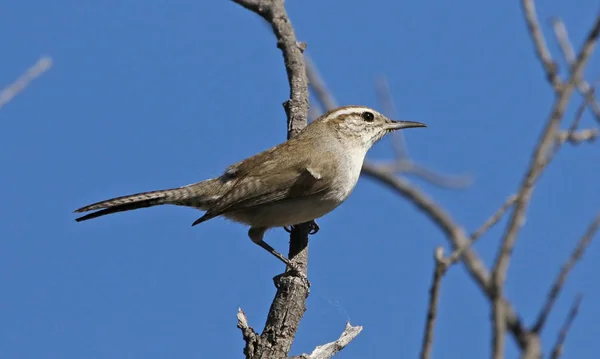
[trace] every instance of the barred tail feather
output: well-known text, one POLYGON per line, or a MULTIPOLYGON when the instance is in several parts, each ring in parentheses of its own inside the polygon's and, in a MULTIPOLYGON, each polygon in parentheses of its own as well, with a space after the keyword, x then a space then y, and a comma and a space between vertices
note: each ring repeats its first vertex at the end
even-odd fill
POLYGON ((87 220, 114 213, 165 204, 184 204, 182 202, 190 198, 192 193, 194 192, 191 186, 178 188, 146 192, 123 196, 91 204, 75 210, 76 213, 86 212, 100 209, 100 210, 75 219, 79 222, 87 220))

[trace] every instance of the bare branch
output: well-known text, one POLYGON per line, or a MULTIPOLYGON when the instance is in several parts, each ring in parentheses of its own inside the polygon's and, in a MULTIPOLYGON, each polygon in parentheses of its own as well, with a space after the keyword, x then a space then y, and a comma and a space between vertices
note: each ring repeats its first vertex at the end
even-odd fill
POLYGON ((537 56, 542 64, 546 74, 547 79, 557 92, 561 86, 561 81, 558 75, 558 68, 549 51, 544 37, 542 33, 535 9, 535 5, 533 0, 522 0, 521 2, 530 36, 534 44, 537 56))
POLYGON ((407 175, 413 175, 429 183, 437 186, 441 188, 458 189, 469 187, 473 182, 473 178, 467 175, 453 175, 441 174, 417 163, 406 159, 405 160, 397 161, 396 173, 401 173, 407 175))
POLYGON ((398 160, 390 161, 368 161, 373 165, 396 174, 408 175, 412 175, 424 181, 442 188, 461 189, 468 187, 472 184, 473 180, 469 175, 456 175, 440 174, 407 158, 399 158, 398 160))
POLYGON ((522 350, 521 359, 542 359, 542 347, 540 337, 535 333, 529 332, 527 336, 528 337, 527 346, 522 350))
POLYGON ((0 91, 0 108, 1 108, 8 103, 18 94, 24 90, 29 84, 32 81, 41 75, 49 69, 52 65, 52 58, 45 56, 43 56, 31 67, 14 82, 6 87, 0 91))
MULTIPOLYGON (((388 82, 386 78, 382 76, 376 79, 375 84, 376 96, 383 113, 387 115, 390 118, 399 119, 392 97, 388 82)), ((393 143, 396 158, 400 160, 409 157, 406 141, 402 131, 396 131, 392 133, 393 143)))
MULTIPOLYGON (((290 237, 289 257, 296 268, 300 269, 304 273, 298 274, 288 272, 275 278, 277 292, 271 306, 264 329, 252 353, 245 351, 248 359, 268 358, 273 359, 287 358, 290 349, 301 319, 306 309, 306 299, 309 293, 309 283, 302 276, 306 277, 308 261, 308 234, 311 228, 308 222, 293 226, 290 237)), ((283 103, 287 118, 287 134, 289 139, 295 135, 307 125, 309 102, 308 82, 303 54, 306 45, 298 43, 291 22, 288 17, 284 4, 284 0, 232 0, 259 15, 270 24, 277 39, 277 46, 282 52, 290 89, 290 99, 283 103)))
POLYGON ((249 326, 245 313, 244 313, 241 308, 238 309, 237 318, 238 321, 237 326, 242 332, 243 338, 246 344, 244 349, 244 353, 248 359, 254 357, 254 351, 257 344, 260 338, 253 328, 249 326))
POLYGON ((576 145, 585 142, 593 142, 598 136, 599 131, 596 129, 585 129, 570 133, 565 131, 561 131, 558 135, 558 141, 563 142, 568 142, 571 144, 576 145))
POLYGON ((573 65, 576 59, 576 54, 570 42, 568 35, 567 30, 564 24, 561 19, 557 17, 553 17, 551 20, 556 38, 558 44, 569 66, 573 65))
POLYGON ((288 119, 288 138, 290 138, 306 126, 307 122, 309 104, 308 97, 308 81, 305 69, 305 64, 302 53, 305 45, 300 45, 296 38, 295 33, 284 6, 284 0, 233 0, 234 2, 258 14, 271 24, 274 33, 277 39, 277 45, 281 50, 283 55, 290 88, 290 99, 285 102, 284 105, 288 119))
POLYGON ((573 304, 571 308, 568 316, 560 331, 557 341, 554 346, 551 355, 551 359, 558 359, 562 354, 563 346, 567 335, 578 313, 579 308, 581 304, 583 297, 582 295, 578 295, 573 304))
MULTIPOLYGON (((570 42, 566 27, 559 17, 552 18, 552 23, 557 41, 570 70, 575 65, 576 59, 576 55, 570 42)), ((576 85, 579 91, 584 97, 595 117, 600 124, 600 105, 594 95, 594 90, 583 78, 579 78, 576 85)))
POLYGON ((481 236, 495 225, 502 217, 507 210, 516 202, 517 196, 513 194, 513 195, 509 196, 503 205, 490 217, 471 235, 471 241, 475 241, 481 236))
POLYGON ((548 317, 565 283, 570 272, 576 264, 582 257, 585 251, 600 227, 600 212, 588 227, 584 235, 580 239, 575 249, 572 253, 567 262, 563 266, 552 287, 548 294, 546 303, 539 314, 535 324, 532 329, 533 332, 540 333, 543 328, 548 317))
POLYGON ((548 153, 542 167, 542 170, 552 161, 564 143, 568 141, 575 146, 580 143, 580 139, 582 140, 595 141, 595 130, 584 131, 582 134, 576 134, 577 129, 587 106, 585 99, 579 106, 576 112, 575 117, 567 131, 559 131, 556 135, 556 139, 552 149, 548 153))
MULTIPOLYGON (((390 166, 395 173, 411 174, 416 176, 425 181, 443 188, 464 188, 472 183, 472 179, 464 175, 455 176, 439 174, 432 170, 417 164, 410 160, 406 157, 408 153, 402 138, 398 138, 394 142, 394 147, 397 158, 390 166)), ((307 73, 309 80, 309 85, 320 105, 327 111, 337 107, 337 102, 327 87, 324 80, 320 75, 314 62, 307 57, 307 73)), ((393 110, 393 103, 389 94, 381 94, 389 90, 378 88, 379 96, 384 98, 379 100, 384 102, 388 111, 393 110)))
POLYGON ((306 70, 307 76, 309 80, 309 85, 312 90, 315 94, 315 98, 320 104, 324 111, 328 111, 337 107, 337 102, 330 91, 328 89, 324 81, 318 71, 317 67, 309 56, 305 56, 306 62, 306 70))
MULTIPOLYGON (((466 269, 474 281, 488 298, 492 298, 491 276, 485 265, 474 251, 468 247, 470 241, 463 228, 453 220, 444 208, 419 189, 411 185, 403 179, 386 170, 365 162, 362 169, 362 174, 383 184, 394 191, 399 195, 412 203, 436 225, 441 229, 454 249, 465 248, 462 256, 466 269)), ((508 302, 502 301, 505 308, 505 318, 507 327, 511 332, 521 348, 525 348, 529 342, 528 331, 523 325, 515 312, 508 302)))
MULTIPOLYGON (((569 135, 575 132, 578 128, 584 113, 586 107, 586 103, 584 99, 577 109, 575 114, 575 118, 574 119, 570 125, 568 131, 569 135)), ((592 90, 593 91, 595 90, 595 86, 592 90)))
POLYGON ((502 297, 499 295, 494 295, 492 299, 492 359, 504 359, 505 337, 506 330, 505 313, 504 314, 505 307, 503 304, 502 297))
POLYGON ((481 225, 481 227, 474 232, 471 236, 467 246, 458 249, 453 252, 449 258, 448 257, 451 266, 461 258, 464 251, 471 247, 480 237, 497 223, 502 217, 507 210, 513 205, 516 200, 516 195, 511 195, 499 209, 481 225))
MULTIPOLYGON (((593 27, 573 68, 572 74, 568 82, 559 90, 549 118, 536 147, 533 156, 518 193, 515 207, 502 240, 501 248, 496 259, 493 272, 495 291, 500 291, 505 279, 512 252, 519 232, 524 223, 527 208, 533 191, 534 185, 547 164, 546 157, 555 141, 559 126, 574 89, 576 79, 580 77, 587 62, 592 53, 600 31, 600 16, 598 16, 593 27)), ((524 0, 525 5, 531 1, 524 0)), ((532 16, 528 13, 527 17, 532 16)))
POLYGON ((348 322, 346 325, 345 329, 338 339, 336 341, 332 342, 316 347, 311 354, 302 354, 301 356, 292 358, 293 359, 328 359, 332 357, 347 346, 364 328, 361 326, 353 326, 348 322))
POLYGON ((431 287, 429 292, 430 294, 427 316, 420 357, 422 359, 427 359, 431 358, 434 334, 435 323, 437 316, 437 308, 439 300, 439 291, 441 284, 441 280, 448 267, 448 262, 444 259, 443 248, 439 247, 435 249, 434 257, 435 265, 431 287))

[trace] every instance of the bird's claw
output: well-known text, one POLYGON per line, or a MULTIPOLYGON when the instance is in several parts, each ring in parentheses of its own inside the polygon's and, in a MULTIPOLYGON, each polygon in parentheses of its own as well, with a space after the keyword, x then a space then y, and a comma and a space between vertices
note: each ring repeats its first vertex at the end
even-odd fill
MULTIPOLYGON (((314 220, 309 222, 309 234, 312 235, 317 234, 320 229, 320 227, 314 220)), ((283 227, 283 228, 286 232, 291 233, 293 230, 295 226, 292 225, 292 226, 283 227)))
POLYGON ((310 229, 309 234, 312 235, 313 235, 319 232, 320 228, 320 227, 314 220, 310 222, 309 223, 309 227, 310 229))

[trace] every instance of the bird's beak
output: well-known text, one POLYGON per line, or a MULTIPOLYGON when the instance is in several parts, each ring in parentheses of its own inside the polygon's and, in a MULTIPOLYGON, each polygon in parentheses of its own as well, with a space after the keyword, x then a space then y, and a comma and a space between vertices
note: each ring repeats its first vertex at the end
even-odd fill
POLYGON ((389 131, 407 128, 424 127, 428 127, 423 123, 411 121, 397 121, 391 120, 391 122, 387 123, 386 130, 390 130, 389 131))

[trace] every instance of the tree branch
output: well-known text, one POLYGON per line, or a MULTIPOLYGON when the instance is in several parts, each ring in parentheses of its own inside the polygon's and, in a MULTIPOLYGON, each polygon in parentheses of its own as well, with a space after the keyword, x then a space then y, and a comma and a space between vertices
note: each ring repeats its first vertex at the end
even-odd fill
POLYGON ((549 51, 544 37, 542 33, 535 9, 535 5, 533 0, 522 0, 521 3, 525 17, 526 22, 530 36, 534 44, 536 54, 543 66, 548 81, 557 92, 559 90, 562 84, 558 74, 558 68, 549 51))
POLYGON ((311 354, 303 354, 297 357, 293 357, 292 359, 328 359, 332 357, 347 346, 364 328, 361 326, 353 326, 348 322, 346 325, 345 329, 340 336, 336 341, 332 342, 316 347, 311 354))
POLYGON ((29 84, 32 81, 41 75, 49 69, 52 65, 52 58, 45 56, 43 56, 31 67, 14 82, 6 87, 0 91, 0 109, 5 105, 11 101, 14 97, 25 89, 29 84))
MULTIPOLYGON (((434 223, 441 229, 454 249, 465 248, 462 256, 463 262, 470 276, 488 298, 492 298, 490 273, 479 257, 469 246, 470 240, 461 226, 455 222, 442 206, 431 199, 428 195, 392 173, 369 163, 365 162, 362 169, 364 175, 381 183, 393 190, 399 195, 412 203, 434 223)), ((528 330, 524 327, 515 311, 508 302, 503 300, 502 304, 506 307, 505 314, 506 325, 521 348, 525 348, 528 342, 528 330)))
POLYGON ((576 317, 583 298, 580 294, 575 300, 571 308, 568 316, 565 322, 562 327, 554 347, 551 354, 551 359, 558 359, 562 354, 563 346, 567 335, 576 317))
POLYGON ((493 295, 492 298, 492 359, 504 359, 505 336, 506 330, 505 314, 504 312, 505 308, 502 302, 502 297, 498 295, 493 295))
MULTIPOLYGON (((493 270, 493 284, 497 293, 501 296, 503 283, 504 283, 512 252, 515 245, 518 233, 524 223, 527 208, 530 201, 535 183, 542 173, 547 164, 546 157, 555 141, 559 126, 574 89, 577 78, 581 77, 587 61, 591 55, 600 32, 600 15, 590 32, 574 66, 569 81, 558 90, 556 99, 545 127, 535 149, 529 166, 517 195, 514 210, 509 220, 493 270)), ((533 8, 532 1, 524 0, 524 3, 530 3, 533 8)), ((542 61, 542 65, 546 66, 546 62, 542 61)), ((531 14, 526 14, 528 20, 531 14)))
MULTIPOLYGON (((555 36, 558 44, 569 67, 570 73, 576 62, 576 55, 571 44, 566 28, 562 20, 555 16, 552 20, 555 36)), ((600 123, 600 104, 596 100, 594 94, 594 89, 582 78, 578 78, 576 85, 579 91, 583 96, 588 104, 597 121, 600 123)))
POLYGON ((457 249, 453 252, 449 258, 450 264, 451 265, 457 262, 461 258, 464 251, 471 247, 480 237, 497 223, 502 217, 507 210, 513 205, 516 200, 516 195, 511 195, 499 209, 490 217, 470 236, 470 240, 467 246, 457 249))
POLYGON ((533 332, 540 333, 543 328, 548 317, 565 283, 570 272, 583 255, 586 249, 591 242, 594 236, 597 232, 600 226, 600 212, 589 226, 584 235, 580 239, 575 249, 572 253, 567 262, 563 266, 552 287, 548 294, 546 303, 540 312, 536 321, 532 329, 533 332))
MULTIPOLYGON (((443 188, 450 188, 454 189, 467 187, 472 183, 472 179, 465 175, 452 176, 441 174, 416 163, 408 158, 408 152, 406 144, 402 134, 397 131, 392 133, 394 150, 395 150, 396 158, 394 162, 390 164, 376 164, 379 166, 385 166, 391 168, 395 173, 410 174, 415 176, 420 179, 443 188)), ((328 89, 316 66, 312 60, 307 56, 307 75, 309 79, 309 85, 317 100, 325 111, 330 110, 338 106, 336 100, 328 89)), ((376 90, 380 104, 392 119, 396 116, 395 111, 387 83, 379 80, 376 86, 376 90)))
POLYGON ((422 347, 420 357, 422 359, 427 359, 431 358, 434 334, 435 323, 437 316, 437 310, 439 299, 439 291, 441 284, 441 280, 449 266, 449 262, 445 260, 442 246, 435 249, 434 258, 435 264, 432 281, 429 293, 430 295, 426 321, 422 343, 422 347))
MULTIPOLYGON (((485 265, 474 251, 469 248, 470 240, 461 226, 455 222, 447 212, 424 193, 395 174, 389 167, 377 165, 366 160, 363 165, 361 175, 371 178, 385 185, 402 197, 410 201, 442 230, 455 251, 461 248, 464 252, 461 257, 470 275, 487 297, 491 298, 490 274, 485 265)), ((310 86, 318 101, 326 110, 336 106, 336 102, 318 73, 315 65, 309 60, 307 64, 307 72, 310 82, 310 86)), ((518 343, 523 349, 529 341, 528 331, 522 324, 517 315, 508 302, 504 301, 502 305, 506 306, 505 317, 507 327, 511 332, 518 343)))
MULTIPOLYGON (((287 135, 288 139, 292 137, 305 127, 307 123, 309 104, 308 83, 303 56, 304 45, 297 43, 295 33, 284 6, 284 0, 232 0, 238 4, 258 14, 270 24, 277 39, 277 46, 282 52, 290 89, 290 99, 283 103, 287 118, 287 135)), ((306 309, 305 303, 309 293, 309 283, 300 275, 289 272, 274 278, 277 292, 270 308, 265 327, 260 337, 243 334, 246 341, 246 349, 250 348, 247 338, 254 341, 253 351, 245 350, 246 358, 250 359, 267 358, 272 359, 287 358, 290 349, 301 319, 306 309)), ((310 228, 308 223, 294 225, 290 238, 289 256, 293 264, 306 276, 308 261, 308 235, 310 228)))
MULTIPOLYGON (((379 105, 383 112, 388 115, 389 118, 394 118, 399 119, 398 114, 396 110, 387 79, 382 76, 375 80, 375 86, 376 94, 379 105)), ((395 154, 397 159, 402 159, 409 158, 406 142, 402 131, 392 132, 395 154)))

